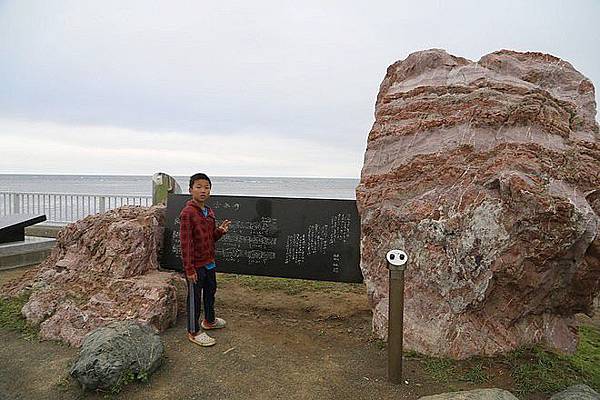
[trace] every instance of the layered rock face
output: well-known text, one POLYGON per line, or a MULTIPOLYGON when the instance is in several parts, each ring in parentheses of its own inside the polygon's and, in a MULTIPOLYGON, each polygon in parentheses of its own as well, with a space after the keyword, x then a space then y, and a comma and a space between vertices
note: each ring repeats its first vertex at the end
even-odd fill
POLYGON ((357 198, 362 224, 362 269, 373 310, 373 330, 381 338, 387 337, 388 283, 385 252, 398 247, 410 254, 406 272, 404 342, 406 347, 427 354, 460 358, 481 354, 489 355, 540 342, 567 352, 574 351, 577 341, 573 315, 578 312, 591 313, 593 300, 600 287, 600 140, 593 85, 567 62, 547 54, 498 51, 473 62, 436 49, 415 53, 389 67, 376 101, 376 120, 370 133, 357 198))
POLYGON ((67 226, 59 233, 56 246, 49 257, 39 267, 26 274, 21 281, 3 288, 3 296, 14 296, 30 290, 30 298, 21 311, 29 323, 40 325, 40 336, 44 339, 60 340, 78 348, 88 332, 117 320, 134 320, 149 324, 161 331, 172 325, 176 319, 177 307, 173 273, 158 272, 158 252, 162 242, 165 207, 161 206, 151 207, 125 206, 105 213, 87 217, 67 226))

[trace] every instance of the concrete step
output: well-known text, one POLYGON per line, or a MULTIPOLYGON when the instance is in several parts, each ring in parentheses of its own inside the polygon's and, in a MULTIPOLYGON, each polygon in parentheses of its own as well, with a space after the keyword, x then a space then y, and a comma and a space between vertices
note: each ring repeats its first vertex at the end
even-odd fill
POLYGON ((61 224, 41 223, 31 226, 25 228, 25 235, 32 236, 52 238, 56 238, 59 231, 67 225, 61 224))
POLYGON ((0 244, 0 270, 16 268, 40 263, 49 255, 56 242, 55 238, 49 238, 26 236, 24 241, 0 244))

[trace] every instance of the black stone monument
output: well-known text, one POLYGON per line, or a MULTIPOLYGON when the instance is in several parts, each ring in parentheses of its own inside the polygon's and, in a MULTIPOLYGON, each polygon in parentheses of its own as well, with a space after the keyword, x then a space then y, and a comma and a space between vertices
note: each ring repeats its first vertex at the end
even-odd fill
MULTIPOLYGON (((216 243, 216 255, 217 271, 239 274, 359 283, 363 278, 359 265, 360 259, 359 245, 360 224, 355 200, 343 200, 234 196, 211 196, 207 203, 215 211, 218 226, 225 218, 232 221, 229 232, 216 243)), ((170 194, 167 203, 164 244, 161 264, 163 268, 182 271, 179 236, 179 215, 186 202, 191 199, 190 195, 170 194)))

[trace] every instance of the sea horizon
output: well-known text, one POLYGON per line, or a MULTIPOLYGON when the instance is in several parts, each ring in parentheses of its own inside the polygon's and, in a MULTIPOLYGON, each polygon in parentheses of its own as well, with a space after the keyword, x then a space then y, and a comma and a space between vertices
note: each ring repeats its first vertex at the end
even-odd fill
MULTIPOLYGON (((50 173, 52 174, 44 173, 6 173, 0 172, 0 176, 96 176, 135 177, 145 177, 149 176, 151 177, 154 175, 138 174, 111 174, 89 173, 50 173)), ((289 176, 267 175, 224 175, 208 174, 211 178, 216 177, 222 177, 229 178, 233 177, 252 178, 274 178, 307 179, 355 179, 359 181, 360 177, 323 176, 289 176)), ((167 174, 174 177, 176 176, 181 177, 192 175, 178 174, 167 174)))
MULTIPOLYGON (((138 196, 148 196, 152 194, 152 175, 117 175, 95 174, 40 174, 26 173, 14 174, 0 173, 0 192, 45 193, 125 195, 138 196)), ((210 175, 213 183, 213 195, 239 195, 277 197, 303 197, 312 198, 355 199, 355 189, 359 182, 359 178, 323 177, 233 176, 210 175)), ((170 175, 178 182, 184 194, 187 190, 189 175, 170 175)))

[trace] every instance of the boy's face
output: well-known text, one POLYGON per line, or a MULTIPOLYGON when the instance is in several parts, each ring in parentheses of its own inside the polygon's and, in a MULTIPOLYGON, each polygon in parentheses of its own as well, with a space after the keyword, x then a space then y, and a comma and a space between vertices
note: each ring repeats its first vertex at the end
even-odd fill
POLYGON ((192 198, 198 202, 203 203, 207 200, 210 195, 211 187, 208 181, 203 179, 198 179, 200 180, 195 180, 192 186, 189 191, 192 196, 192 198))

